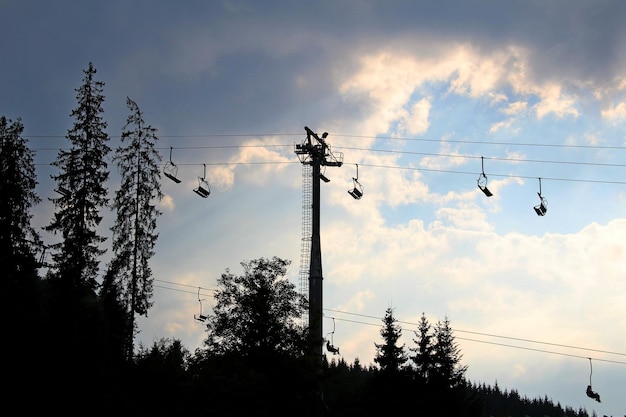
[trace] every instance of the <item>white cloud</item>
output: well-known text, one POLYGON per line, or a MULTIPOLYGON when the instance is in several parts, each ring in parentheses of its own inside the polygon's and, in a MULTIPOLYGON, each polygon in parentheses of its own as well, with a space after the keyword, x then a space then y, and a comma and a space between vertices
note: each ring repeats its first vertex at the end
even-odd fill
POLYGON ((535 93, 542 99, 534 107, 537 117, 541 119, 547 115, 552 113, 561 118, 567 116, 579 117, 579 113, 575 106, 576 102, 574 97, 563 94, 561 86, 556 83, 534 88, 535 93))
POLYGON ((431 106, 430 100, 424 98, 413 104, 406 121, 406 132, 410 135, 419 135, 427 132, 429 125, 428 117, 431 106))
POLYGON ((626 103, 622 102, 610 107, 602 109, 601 112, 602 117, 616 122, 622 121, 626 119, 626 103))

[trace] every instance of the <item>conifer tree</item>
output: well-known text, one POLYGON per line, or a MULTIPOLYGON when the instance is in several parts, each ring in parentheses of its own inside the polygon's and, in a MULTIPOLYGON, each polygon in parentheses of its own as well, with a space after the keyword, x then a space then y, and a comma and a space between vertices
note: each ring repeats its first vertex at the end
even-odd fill
POLYGON ((402 334, 402 329, 396 323, 397 321, 393 315, 393 310, 387 307, 383 321, 383 327, 380 332, 384 342, 380 344, 375 344, 377 350, 374 360, 379 366, 382 371, 390 373, 396 373, 404 369, 404 366, 408 359, 405 349, 405 345, 397 345, 402 334))
POLYGON ((116 210, 116 218, 112 228, 113 236, 112 246, 114 254, 103 283, 103 293, 114 293, 121 307, 128 312, 128 327, 126 337, 127 354, 132 358, 135 321, 135 314, 146 315, 152 304, 153 284, 152 272, 149 263, 150 258, 154 255, 154 249, 158 236, 156 232, 157 218, 161 213, 154 204, 162 199, 158 162, 162 159, 155 147, 157 140, 156 129, 144 122, 143 115, 137 104, 127 97, 127 105, 130 111, 121 136, 122 145, 115 152, 114 160, 117 164, 121 177, 121 184, 116 193, 112 207, 116 210))
POLYGON ((27 351, 36 337, 31 330, 39 318, 39 305, 37 293, 39 259, 43 253, 43 245, 39 235, 31 225, 31 210, 40 200, 35 191, 37 183, 34 162, 34 152, 29 149, 26 140, 22 138, 23 126, 21 120, 11 121, 2 116, 0 120, 0 267, 2 277, 0 281, 0 292, 3 296, 0 311, 3 317, 20 318, 6 320, 5 332, 11 340, 20 342, 7 344, 14 355, 6 353, 10 357, 17 358, 23 355, 26 359, 20 362, 33 362, 27 351))
POLYGON ((106 158, 110 150, 108 145, 109 137, 105 131, 107 124, 103 119, 103 82, 95 80, 96 69, 90 61, 81 86, 76 90, 78 106, 70 113, 75 123, 66 136, 70 143, 70 150, 60 150, 53 165, 60 169, 60 173, 51 177, 56 181, 58 197, 51 199, 56 208, 52 221, 45 229, 55 234, 61 233, 62 241, 53 246, 56 251, 53 255, 55 272, 51 276, 59 279, 66 288, 94 291, 97 285, 96 280, 99 268, 99 258, 106 252, 99 245, 107 239, 98 234, 97 228, 102 219, 100 212, 108 203, 106 184, 109 174, 106 158))
POLYGON ((20 119, 16 121, 7 120, 5 116, 0 116, 0 194, 2 198, 0 202, 0 269, 3 273, 3 286, 7 294, 19 287, 19 282, 26 274, 35 275, 37 266, 36 253, 41 251, 42 245, 40 237, 30 223, 32 216, 30 211, 40 200, 35 191, 37 183, 34 161, 34 152, 28 148, 27 142, 22 136, 24 127, 20 119))
POLYGON ((414 332, 417 338, 412 340, 418 345, 410 350, 416 353, 411 357, 416 369, 417 376, 424 382, 428 381, 429 376, 434 366, 433 349, 434 351, 433 341, 433 337, 430 323, 423 312, 416 332, 414 332))
POLYGON ((434 334, 435 340, 433 352, 435 361, 434 378, 436 382, 451 387, 457 386, 463 381, 467 366, 460 365, 462 355, 458 346, 454 339, 453 332, 447 315, 444 320, 437 323, 434 334))

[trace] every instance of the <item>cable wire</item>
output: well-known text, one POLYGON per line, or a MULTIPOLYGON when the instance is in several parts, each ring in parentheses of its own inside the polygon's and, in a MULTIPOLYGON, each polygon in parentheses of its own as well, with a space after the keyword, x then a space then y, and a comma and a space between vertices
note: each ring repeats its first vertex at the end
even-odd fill
MULTIPOLYGON (((452 332, 473 334, 488 337, 498 338, 523 342, 565 348, 574 349, 583 351, 600 353, 621 356, 626 356, 626 353, 616 352, 590 348, 555 343, 523 338, 500 335, 452 328, 452 332)), ((588 359, 590 356, 584 356, 522 346, 500 343, 491 341, 474 339, 455 336, 455 339, 487 344, 504 347, 558 355, 570 357, 588 359)), ((325 308, 322 310, 343 314, 355 316, 382 321, 381 317, 349 312, 345 311, 325 308)), ((325 317, 345 322, 380 327, 381 323, 372 323, 361 321, 348 319, 336 316, 325 316, 325 317)), ((192 288, 198 288, 210 291, 218 291, 213 289, 184 284, 180 284, 175 282, 155 279, 155 281, 192 288)), ((177 289, 168 287, 155 285, 154 287, 196 295, 198 292, 177 289)), ((626 362, 614 360, 598 358, 591 358, 598 361, 617 364, 626 365, 626 362)), ((414 326, 418 326, 420 324, 396 319, 396 323, 414 326)), ((209 296, 209 294, 200 294, 204 296, 209 296)))

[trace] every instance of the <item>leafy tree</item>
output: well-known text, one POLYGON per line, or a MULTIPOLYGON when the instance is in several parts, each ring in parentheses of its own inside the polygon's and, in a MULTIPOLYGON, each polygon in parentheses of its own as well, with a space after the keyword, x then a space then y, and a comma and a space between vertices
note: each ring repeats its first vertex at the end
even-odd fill
POLYGON ((410 358, 413 362, 415 366, 415 371, 418 377, 423 381, 427 381, 434 365, 434 361, 433 354, 434 354, 433 337, 430 323, 423 312, 416 332, 414 332, 417 338, 412 340, 417 344, 417 347, 409 349, 416 354, 410 358))
POLYGON ((219 354, 234 353, 245 356, 262 357, 270 357, 277 353, 286 353, 297 357, 303 353, 304 332, 297 324, 303 313, 304 299, 297 291, 294 284, 285 279, 286 268, 291 262, 274 256, 272 259, 261 258, 240 264, 244 267, 244 275, 238 276, 231 273, 229 269, 218 279, 218 284, 221 288, 216 291, 215 296, 216 303, 208 324, 208 337, 205 344, 211 352, 219 354))
POLYGON ((59 197, 51 199, 56 209, 52 220, 45 230, 62 234, 63 241, 53 246, 58 251, 52 255, 57 273, 52 276, 60 279, 68 288, 95 290, 100 257, 106 251, 98 246, 107 239, 99 235, 96 229, 102 219, 99 211, 108 204, 107 190, 105 184, 109 176, 106 158, 110 150, 108 145, 109 137, 105 131, 107 124, 103 119, 103 82, 95 80, 96 69, 90 61, 81 86, 76 90, 78 106, 71 112, 74 122, 72 129, 68 130, 67 137, 71 144, 71 150, 60 150, 54 165, 60 169, 60 173, 51 177, 56 181, 59 197))
POLYGON ((211 412, 216 414, 239 415, 318 415, 311 411, 319 409, 319 400, 316 396, 315 382, 317 377, 304 354, 306 346, 306 335, 300 324, 305 302, 292 283, 285 279, 286 268, 291 262, 276 257, 269 259, 261 258, 241 263, 245 273, 240 276, 232 274, 228 269, 218 280, 219 289, 215 293, 216 304, 208 318, 208 336, 205 342, 206 349, 196 351, 197 360, 192 363, 191 369, 205 387, 202 392, 211 392, 211 412))
POLYGON ((156 232, 157 218, 161 213, 154 204, 155 200, 160 201, 163 195, 160 186, 160 171, 157 164, 162 159, 155 147, 157 140, 156 129, 145 124, 141 110, 133 100, 127 97, 127 106, 131 110, 121 136, 122 145, 115 152, 114 160, 117 164, 121 175, 121 185, 115 196, 113 207, 118 215, 112 228, 114 257, 108 268, 103 285, 104 295, 114 292, 121 305, 128 313, 128 328, 126 334, 126 346, 128 357, 132 357, 135 322, 135 314, 146 315, 152 304, 153 280, 149 260, 154 254, 154 249, 158 236, 156 232))
POLYGON ((381 370, 385 372, 396 373, 403 370, 404 366, 408 359, 404 345, 398 347, 398 342, 402 334, 402 329, 396 323, 397 321, 393 315, 393 310, 387 307, 383 321, 384 325, 380 332, 384 343, 380 344, 375 344, 377 351, 374 360, 379 366, 381 370))
POLYGON ((467 366, 461 365, 462 355, 458 346, 454 339, 453 332, 447 315, 444 320, 437 323, 434 334, 435 340, 433 351, 435 364, 434 374, 433 378, 436 382, 446 386, 453 387, 459 384, 463 381, 467 366))

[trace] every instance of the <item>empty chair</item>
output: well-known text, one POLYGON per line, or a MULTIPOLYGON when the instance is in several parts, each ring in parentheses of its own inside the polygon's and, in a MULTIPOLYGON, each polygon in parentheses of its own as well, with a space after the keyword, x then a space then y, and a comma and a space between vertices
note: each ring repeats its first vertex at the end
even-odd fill
POLYGON ((58 186, 55 190, 57 193, 65 197, 69 197, 71 194, 71 192, 69 190, 62 186, 58 186))
POLYGON ((204 176, 202 177, 198 177, 198 187, 192 190, 194 191, 194 192, 203 198, 207 198, 210 194, 210 188, 209 184, 206 180, 206 164, 204 164, 204 176))
POLYGON ((363 195, 363 186, 359 183, 358 178, 358 164, 356 164, 356 167, 357 173, 356 177, 353 177, 353 189, 349 190, 348 191, 348 192, 353 198, 358 200, 359 198, 360 200, 363 195))
POLYGON ((198 314, 194 314, 194 319, 201 322, 205 322, 208 318, 208 316, 204 314, 203 315, 202 308, 203 310, 202 301, 206 300, 204 299, 200 299, 200 287, 198 287, 198 299, 200 306, 200 313, 198 314))
POLYGON ((172 162, 172 147, 170 147, 170 156, 169 160, 165 165, 163 171, 165 176, 167 177, 176 183, 180 183, 181 181, 177 176, 178 171, 178 167, 172 162))
POLYGON ((540 197, 541 199, 541 203, 538 205, 533 207, 538 216, 543 216, 546 214, 547 210, 547 203, 545 199, 546 198, 540 197))
POLYGON ((354 189, 348 190, 348 192, 352 197, 356 199, 360 199, 362 197, 363 193, 358 187, 357 189, 357 185, 356 183, 354 189))

